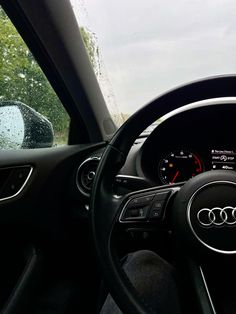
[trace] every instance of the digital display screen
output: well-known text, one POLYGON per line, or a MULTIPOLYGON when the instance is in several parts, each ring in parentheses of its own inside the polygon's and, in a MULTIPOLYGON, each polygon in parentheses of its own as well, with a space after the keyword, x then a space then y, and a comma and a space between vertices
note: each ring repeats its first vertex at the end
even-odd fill
POLYGON ((236 170, 236 150, 224 150, 212 149, 211 152, 211 163, 212 169, 235 170, 236 170))

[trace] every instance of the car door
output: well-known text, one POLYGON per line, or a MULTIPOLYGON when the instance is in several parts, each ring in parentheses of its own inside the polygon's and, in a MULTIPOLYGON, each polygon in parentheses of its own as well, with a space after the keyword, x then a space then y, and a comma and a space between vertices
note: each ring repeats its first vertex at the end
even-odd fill
POLYGON ((91 242, 88 225, 88 199, 85 193, 78 188, 78 170, 89 154, 100 152, 116 129, 110 117, 88 60, 70 5, 67 1, 37 1, 1 1, 0 14, 1 31, 0 106, 0 235, 1 258, 0 263, 0 313, 66 313, 91 312, 95 311, 99 274, 91 242), (68 42, 67 36, 70 32, 74 28, 73 36, 78 40, 68 42), (90 81, 84 82, 89 79, 81 73, 90 73, 90 81), (17 32, 19 31, 27 43, 27 47, 17 32), (75 54, 79 60, 79 64, 74 64, 75 54), (64 17, 63 28, 60 21, 62 14, 64 17), (48 77, 44 76, 40 66, 48 77), (86 302, 88 296, 92 302, 86 302))

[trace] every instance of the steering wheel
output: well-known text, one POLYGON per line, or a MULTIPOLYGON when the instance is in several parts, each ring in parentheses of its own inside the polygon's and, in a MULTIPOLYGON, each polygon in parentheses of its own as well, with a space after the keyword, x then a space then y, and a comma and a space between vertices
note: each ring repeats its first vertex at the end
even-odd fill
MULTIPOLYGON (((112 186, 116 175, 124 164, 131 146, 142 131, 159 118, 173 110, 188 104, 207 99, 236 96, 236 75, 209 78, 187 84, 165 93, 142 108, 129 118, 120 128, 106 147, 97 170, 93 186, 90 205, 92 230, 97 253, 108 285, 112 296, 120 308, 125 313, 139 313, 145 314, 154 312, 134 288, 123 271, 120 262, 112 245, 112 238, 114 227, 118 224, 125 223, 138 224, 141 220, 143 224, 162 224, 165 219, 165 213, 169 212, 172 217, 174 233, 186 252, 190 252, 204 254, 212 253, 229 255, 236 253, 236 228, 234 224, 236 213, 233 209, 236 203, 236 173, 229 170, 216 170, 203 173, 189 180, 182 186, 178 184, 174 185, 151 188, 135 192, 119 197, 113 194, 112 186), (232 228, 217 228, 217 226, 229 224, 232 228), (134 213, 136 209, 136 217, 134 213)), ((202 313, 214 313, 210 304, 205 304, 202 313)))

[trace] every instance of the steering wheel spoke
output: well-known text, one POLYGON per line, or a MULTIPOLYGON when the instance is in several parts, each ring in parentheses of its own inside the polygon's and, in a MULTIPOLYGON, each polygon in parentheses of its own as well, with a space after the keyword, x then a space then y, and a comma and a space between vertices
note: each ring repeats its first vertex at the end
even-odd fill
POLYGON ((166 187, 167 186, 159 188, 151 188, 144 190, 128 194, 123 200, 121 204, 121 208, 120 212, 119 221, 122 224, 156 224, 160 225, 166 223, 166 219, 168 216, 168 206, 172 201, 176 194, 180 190, 180 186, 176 186, 166 187))

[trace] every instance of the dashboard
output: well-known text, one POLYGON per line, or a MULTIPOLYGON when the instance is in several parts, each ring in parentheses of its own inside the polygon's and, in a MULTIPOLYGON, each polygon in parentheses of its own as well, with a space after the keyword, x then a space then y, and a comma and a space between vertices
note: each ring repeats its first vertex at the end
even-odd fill
MULTIPOLYGON (((125 164, 116 178, 114 185, 117 194, 121 194, 153 186, 168 185, 185 181, 205 171, 218 169, 231 170, 236 170, 236 104, 232 104, 212 105, 208 106, 196 107, 186 110, 184 110, 158 122, 156 128, 147 136, 138 138, 133 145, 130 151, 125 164)), ((90 188, 103 150, 102 149, 87 157, 88 163, 82 163, 82 168, 87 165, 86 171, 81 171, 81 165, 77 173, 77 187, 82 191, 81 184, 83 187, 86 178, 90 188)), ((89 188, 86 192, 86 196, 89 197, 89 188)))

